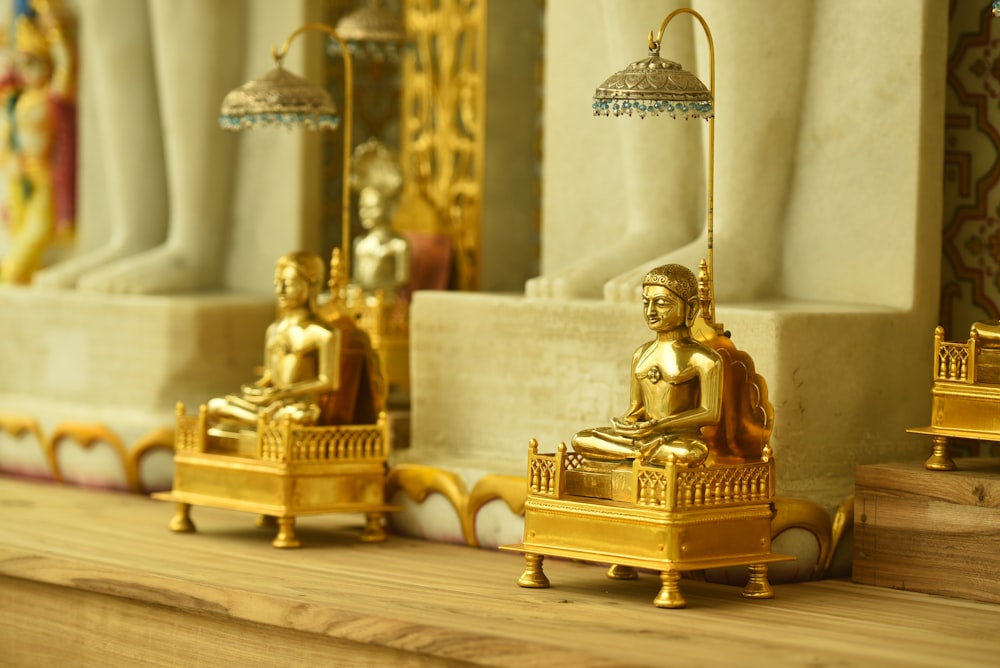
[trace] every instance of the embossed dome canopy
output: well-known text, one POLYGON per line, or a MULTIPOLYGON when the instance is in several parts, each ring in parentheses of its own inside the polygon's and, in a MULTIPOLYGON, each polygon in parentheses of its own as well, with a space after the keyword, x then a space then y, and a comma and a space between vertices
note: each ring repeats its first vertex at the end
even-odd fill
POLYGON ((702 81, 675 62, 660 57, 658 45, 644 59, 631 63, 624 69, 608 77, 595 91, 593 107, 595 115, 628 115, 637 114, 641 117, 666 113, 674 117, 680 115, 686 118, 711 118, 714 114, 712 94, 702 81))
POLYGON ((229 92, 224 99, 220 110, 219 123, 224 129, 237 130, 270 125, 303 125, 311 129, 333 130, 339 125, 338 111, 330 95, 323 89, 287 71, 280 64, 257 79, 252 80, 229 92))

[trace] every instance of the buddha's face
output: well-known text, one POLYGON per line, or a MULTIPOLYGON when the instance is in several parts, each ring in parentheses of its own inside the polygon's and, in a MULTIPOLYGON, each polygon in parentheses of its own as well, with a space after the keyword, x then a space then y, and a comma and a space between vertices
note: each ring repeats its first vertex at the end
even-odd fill
POLYGON ((648 327, 652 330, 658 332, 664 332, 676 330, 686 324, 687 305, 681 298, 664 286, 654 285, 643 286, 643 308, 648 327))
POLYGON ((278 305, 282 308, 294 308, 302 306, 307 303, 309 296, 309 284, 296 267, 288 265, 283 267, 276 272, 274 282, 278 305))
POLYGON ((381 194, 373 188, 364 188, 359 195, 359 217, 364 228, 370 229, 377 225, 383 218, 384 212, 383 198, 381 194))

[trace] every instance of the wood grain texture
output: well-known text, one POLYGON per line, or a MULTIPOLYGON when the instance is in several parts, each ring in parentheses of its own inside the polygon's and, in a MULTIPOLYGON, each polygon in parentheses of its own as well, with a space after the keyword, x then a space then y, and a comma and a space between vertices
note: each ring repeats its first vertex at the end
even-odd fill
POLYGON ((1000 603, 1000 460, 987 458, 962 458, 957 471, 927 471, 921 462, 911 462, 858 466, 856 475, 854 580, 860 583, 1000 603))
POLYGON ((270 531, 254 529, 252 515, 200 507, 192 514, 200 533, 174 535, 166 529, 172 506, 139 497, 0 478, 0 645, 3 665, 395 665, 590 666, 699 665, 730 663, 737 657, 741 666, 828 665, 982 666, 1000 656, 996 627, 1000 606, 835 581, 779 586, 774 601, 742 600, 738 588, 686 580, 680 583, 690 606, 682 611, 653 608, 660 578, 644 572, 636 581, 607 581, 601 567, 555 560, 545 563, 552 589, 527 591, 514 584, 524 565, 519 555, 391 537, 382 544, 359 544, 361 516, 303 517, 300 532, 307 547, 293 552, 272 549, 270 531))

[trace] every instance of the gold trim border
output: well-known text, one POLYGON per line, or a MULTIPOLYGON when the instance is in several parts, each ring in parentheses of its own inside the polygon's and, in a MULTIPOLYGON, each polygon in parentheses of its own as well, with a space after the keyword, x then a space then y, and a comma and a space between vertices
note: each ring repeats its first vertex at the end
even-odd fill
MULTIPOLYGON (((456 512, 465 544, 479 548, 476 526, 478 513, 486 504, 501 499, 514 515, 523 515, 526 496, 525 477, 495 474, 483 475, 470 490, 458 474, 445 469, 421 464, 407 463, 391 467, 385 483, 385 499, 391 499, 400 491, 419 505, 434 493, 443 496, 456 512)), ((36 418, 22 414, 0 413, 0 430, 19 440, 31 435, 39 446, 54 482, 67 483, 57 456, 60 448, 70 443, 89 451, 98 443, 106 443, 119 456, 127 490, 133 493, 147 494, 154 490, 143 488, 140 470, 142 461, 151 452, 158 450, 174 451, 174 429, 170 427, 154 428, 127 447, 120 436, 103 424, 72 421, 60 422, 47 437, 36 418)), ((827 574, 842 540, 853 527, 854 499, 852 495, 842 503, 832 518, 823 507, 813 501, 784 497, 774 498, 776 512, 772 525, 772 539, 789 529, 796 528, 808 531, 816 538, 819 549, 812 577, 819 579, 827 574)))
MULTIPOLYGON (((57 424, 49 435, 45 435, 38 421, 31 416, 22 414, 0 413, 0 430, 19 440, 28 435, 33 436, 42 453, 52 479, 59 483, 66 483, 66 478, 58 461, 58 450, 70 443, 89 451, 98 443, 108 444, 119 458, 127 490, 133 493, 148 493, 153 490, 145 489, 142 484, 140 468, 143 459, 154 450, 166 450, 173 454, 174 448, 174 429, 167 427, 157 427, 135 441, 131 447, 127 447, 121 437, 104 424, 73 421, 67 421, 57 424)), ((0 466, 0 473, 4 472, 0 466)))

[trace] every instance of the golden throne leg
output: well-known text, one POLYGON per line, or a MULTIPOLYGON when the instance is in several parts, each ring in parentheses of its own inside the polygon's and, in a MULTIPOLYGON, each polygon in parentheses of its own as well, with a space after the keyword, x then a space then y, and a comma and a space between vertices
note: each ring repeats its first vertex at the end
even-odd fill
POLYGON ((277 519, 275 516, 263 514, 258 514, 255 520, 255 526, 258 528, 273 528, 277 526, 277 519))
POLYGON ((749 566, 749 579, 741 595, 746 598, 765 599, 774 598, 774 592, 768 580, 768 567, 766 563, 760 564, 753 564, 749 566))
POLYGON ((547 588, 551 585, 543 570, 544 555, 525 553, 526 566, 524 571, 517 581, 518 586, 529 588, 547 588))
POLYGON ((380 542, 386 540, 387 534, 384 528, 383 523, 384 513, 378 512, 365 513, 366 522, 365 526, 360 536, 360 540, 364 542, 380 542))
POLYGON ((956 464, 950 455, 947 436, 932 436, 932 455, 925 461, 925 468, 929 470, 949 471, 956 470, 956 464))
POLYGON ((638 574, 633 567, 617 564, 612 564, 609 568, 606 574, 607 578, 618 580, 634 580, 638 578, 638 574))
POLYGON ((667 570, 661 572, 661 579, 662 585, 660 590, 654 601, 654 606, 662 608, 681 608, 686 606, 686 601, 680 591, 679 587, 680 571, 667 570))
POLYGON ((301 543, 298 539, 295 532, 295 516, 289 516, 287 517, 279 517, 277 520, 279 529, 276 538, 272 541, 272 545, 277 548, 283 548, 287 549, 300 547, 301 543))
POLYGON ((169 523, 170 530, 174 532, 188 533, 195 532, 196 528, 190 518, 190 504, 177 502, 175 508, 175 513, 169 523))

